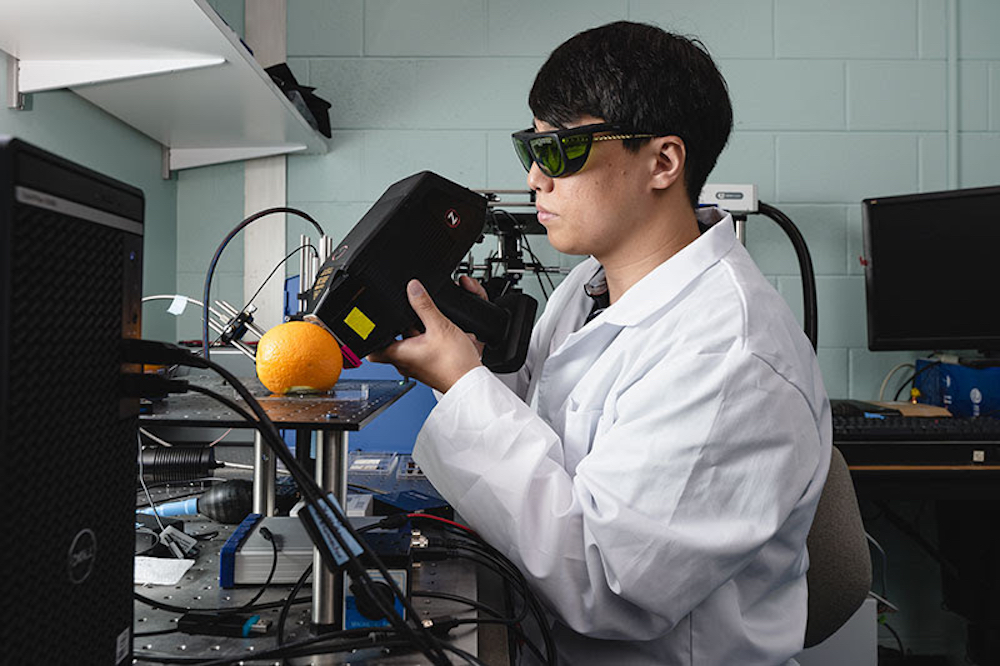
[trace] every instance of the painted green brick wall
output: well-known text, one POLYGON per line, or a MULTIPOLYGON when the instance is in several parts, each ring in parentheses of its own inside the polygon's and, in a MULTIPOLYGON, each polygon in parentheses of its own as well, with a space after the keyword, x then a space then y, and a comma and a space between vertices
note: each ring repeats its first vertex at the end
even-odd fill
MULTIPOLYGON (((288 202, 318 216, 333 236, 345 234, 390 183, 427 168, 474 188, 524 188, 524 174, 509 148, 509 132, 530 124, 526 96, 535 72, 553 47, 579 30, 617 19, 646 21, 703 38, 727 77, 735 106, 736 130, 710 181, 758 183, 761 199, 781 208, 800 226, 810 246, 818 277, 820 360, 831 396, 873 397, 887 369, 913 355, 867 351, 861 249, 860 201, 863 197, 1000 183, 1000 8, 994 0, 959 1, 959 58, 958 181, 948 183, 947 0, 843 0, 711 0, 699 2, 648 0, 288 0, 288 61, 299 79, 332 103, 333 149, 328 155, 288 158, 288 202)), ((233 182, 231 165, 181 173, 179 189, 179 285, 197 282, 214 242, 239 218, 239 192, 209 185, 233 182)), ((797 313, 802 310, 798 272, 790 244, 768 219, 756 216, 749 223, 748 248, 797 313)), ((238 300, 239 257, 232 259, 218 288, 238 300)), ((214 4, 234 27, 242 26, 242 2, 217 0, 214 4)), ((547 261, 569 265, 575 259, 557 256, 538 238, 535 249, 547 261)), ((305 225, 289 220, 290 249, 305 225)))

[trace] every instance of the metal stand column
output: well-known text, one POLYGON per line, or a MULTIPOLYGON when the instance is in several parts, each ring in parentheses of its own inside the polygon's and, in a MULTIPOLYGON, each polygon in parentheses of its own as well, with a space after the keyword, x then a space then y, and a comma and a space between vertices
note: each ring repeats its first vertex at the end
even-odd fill
MULTIPOLYGON (((346 504, 347 488, 347 433, 343 431, 317 431, 316 448, 316 481, 324 491, 331 492, 342 506, 346 504)), ((342 596, 342 576, 331 572, 326 566, 318 551, 314 550, 312 618, 313 624, 320 627, 332 625, 339 625, 341 621, 339 604, 342 596)))
POLYGON ((253 485, 253 512, 266 516, 275 516, 275 509, 276 460, 273 454, 265 444, 259 432, 255 431, 254 442, 253 485))

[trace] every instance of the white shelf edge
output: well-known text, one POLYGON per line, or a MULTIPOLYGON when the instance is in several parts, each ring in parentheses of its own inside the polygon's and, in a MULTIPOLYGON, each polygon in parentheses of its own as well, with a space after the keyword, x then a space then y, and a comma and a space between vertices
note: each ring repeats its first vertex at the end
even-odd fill
POLYGON ((129 79, 220 65, 226 62, 224 57, 208 57, 199 59, 125 60, 19 60, 18 84, 19 92, 23 94, 129 79))
MULTIPOLYGON (((267 73, 238 34, 234 31, 206 0, 194 0, 195 3, 216 27, 221 35, 227 39, 232 47, 243 59, 250 69, 255 72, 265 87, 269 88, 274 96, 285 108, 287 113, 296 120, 306 132, 315 136, 321 149, 325 152, 329 149, 329 141, 314 128, 310 124, 267 73)), ((315 151, 316 147, 307 147, 315 151)))
POLYGON ((198 148, 169 148, 169 167, 171 171, 223 163, 227 162, 259 158, 305 151, 309 146, 301 145, 293 145, 246 147, 198 148))
POLYGON ((325 154, 333 143, 314 128, 271 79, 236 33, 222 20, 206 0, 56 0, 8 2, 0 22, 0 62, 10 53, 6 105, 16 108, 23 94, 68 89, 164 146, 164 167, 172 170, 236 160, 291 153, 325 154))

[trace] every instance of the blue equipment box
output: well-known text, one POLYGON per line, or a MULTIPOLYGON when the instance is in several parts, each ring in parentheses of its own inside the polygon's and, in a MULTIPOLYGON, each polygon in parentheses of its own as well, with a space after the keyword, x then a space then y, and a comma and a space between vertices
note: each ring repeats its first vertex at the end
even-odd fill
POLYGON ((1000 417, 1000 367, 992 368, 973 368, 957 364, 939 363, 918 358, 916 365, 915 387, 922 392, 918 402, 946 407, 954 416, 968 417, 989 416, 1000 417))

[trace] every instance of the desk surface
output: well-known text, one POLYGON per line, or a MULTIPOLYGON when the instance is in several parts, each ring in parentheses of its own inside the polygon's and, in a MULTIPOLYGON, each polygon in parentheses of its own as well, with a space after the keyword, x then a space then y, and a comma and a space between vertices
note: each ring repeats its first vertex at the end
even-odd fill
POLYGON ((887 465, 848 465, 858 497, 862 499, 939 500, 1000 500, 1000 465, 917 465, 905 464, 887 465))
MULTIPOLYGON (((358 431, 416 385, 409 380, 347 380, 339 382, 328 394, 273 395, 255 378, 240 378, 278 427, 341 431, 358 431)), ((139 418, 142 424, 201 427, 251 428, 253 424, 245 420, 227 407, 207 396, 194 392, 169 396, 164 402, 152 404, 152 413, 144 414, 139 418)), ((185 377, 189 382, 203 386, 242 404, 242 400, 231 387, 215 375, 198 374, 185 377)))

